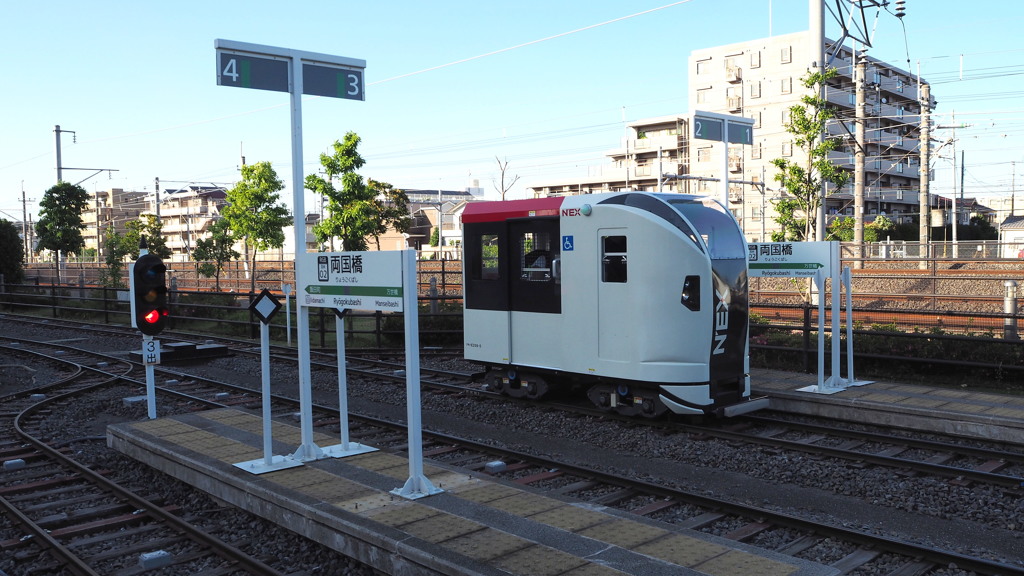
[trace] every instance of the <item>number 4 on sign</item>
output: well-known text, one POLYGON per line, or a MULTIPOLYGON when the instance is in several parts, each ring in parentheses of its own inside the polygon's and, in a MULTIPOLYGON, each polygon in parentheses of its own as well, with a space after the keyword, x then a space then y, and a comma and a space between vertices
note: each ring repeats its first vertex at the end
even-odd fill
POLYGON ((222 73, 223 76, 231 77, 233 82, 237 82, 239 75, 237 71, 237 60, 231 57, 228 61, 222 73))

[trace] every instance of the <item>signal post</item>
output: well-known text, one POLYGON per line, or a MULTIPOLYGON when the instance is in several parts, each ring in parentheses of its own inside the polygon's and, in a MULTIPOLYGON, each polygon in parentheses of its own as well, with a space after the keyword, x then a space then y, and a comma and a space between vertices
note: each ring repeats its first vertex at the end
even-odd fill
POLYGON ((160 350, 159 341, 153 338, 165 329, 169 314, 167 303, 166 267, 161 258, 149 253, 143 237, 141 244, 139 257, 133 264, 130 276, 130 297, 132 326, 143 332, 142 355, 146 373, 148 416, 152 419, 156 419, 155 381, 154 366, 160 364, 160 350))

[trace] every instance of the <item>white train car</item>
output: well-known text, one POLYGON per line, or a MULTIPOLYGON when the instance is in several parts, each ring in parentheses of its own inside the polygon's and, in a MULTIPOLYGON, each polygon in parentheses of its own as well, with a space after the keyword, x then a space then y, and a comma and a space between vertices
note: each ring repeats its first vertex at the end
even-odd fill
POLYGON ((497 202, 469 203, 463 214, 464 236, 465 358, 486 365, 488 387, 510 395, 539 398, 555 387, 587 386, 590 399, 599 406, 628 415, 657 416, 668 410, 678 414, 731 416, 766 407, 767 399, 751 400, 749 383, 747 253, 746 242, 733 216, 714 199, 692 195, 622 192, 497 202))

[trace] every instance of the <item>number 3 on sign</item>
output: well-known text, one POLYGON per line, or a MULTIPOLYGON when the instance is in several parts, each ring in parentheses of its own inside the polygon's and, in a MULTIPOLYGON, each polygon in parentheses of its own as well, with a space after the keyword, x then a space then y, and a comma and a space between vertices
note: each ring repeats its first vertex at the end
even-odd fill
POLYGON ((222 72, 222 76, 230 77, 234 83, 238 81, 237 63, 235 58, 230 58, 227 62, 226 66, 222 72))
POLYGON ((144 365, 160 365, 160 345, 159 340, 148 339, 143 341, 143 347, 142 356, 144 365))
POLYGON ((358 96, 361 90, 360 83, 360 79, 358 75, 353 73, 347 74, 348 86, 347 95, 352 96, 358 96))

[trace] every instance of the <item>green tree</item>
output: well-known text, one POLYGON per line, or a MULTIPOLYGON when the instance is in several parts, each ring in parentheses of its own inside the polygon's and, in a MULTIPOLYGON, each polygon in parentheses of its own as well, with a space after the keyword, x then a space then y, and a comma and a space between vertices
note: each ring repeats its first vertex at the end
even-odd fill
POLYGON ((110 226, 105 230, 105 239, 104 262, 106 266, 100 273, 100 281, 103 286, 114 288, 122 288, 127 287, 122 279, 125 267, 125 259, 130 255, 138 255, 138 239, 133 242, 126 239, 125 235, 118 233, 114 227, 110 226))
POLYGON ((24 249, 21 236, 16 226, 10 221, 0 219, 0 272, 3 276, 5 282, 12 283, 19 283, 23 278, 23 269, 24 249))
POLYGON ((394 229, 397 233, 407 233, 412 223, 409 211, 409 201, 405 192, 388 183, 378 181, 371 178, 368 182, 368 188, 374 192, 373 206, 376 213, 376 224, 371 232, 375 242, 377 250, 380 250, 379 237, 384 234, 390 229, 394 229))
POLYGON ((210 228, 210 237, 197 240, 192 256, 195 261, 203 261, 198 270, 201 275, 215 278, 215 291, 220 291, 220 278, 226 263, 239 257, 239 253, 233 248, 234 240, 231 235, 231 231, 226 220, 221 219, 215 222, 210 228))
POLYGON ((776 220, 783 230, 772 235, 774 241, 812 239, 816 225, 818 210, 824 200, 822 193, 823 183, 831 183, 830 193, 837 193, 846 183, 850 175, 829 161, 829 153, 838 148, 839 140, 822 138, 828 121, 836 117, 836 111, 821 95, 821 88, 838 73, 834 67, 822 72, 811 72, 801 80, 807 92, 801 99, 801 103, 789 108, 790 119, 786 124, 786 129, 793 137, 794 154, 798 150, 803 154, 799 161, 792 161, 786 158, 778 158, 771 161, 779 170, 774 179, 780 183, 788 197, 773 202, 778 213, 776 220))
POLYGON ((126 232, 122 239, 126 246, 127 254, 138 255, 141 239, 145 238, 149 253, 156 255, 163 259, 170 259, 173 251, 166 245, 166 241, 162 235, 162 222, 153 214, 141 215, 139 220, 131 221, 126 223, 126 232))
POLYGON ((61 254, 77 254, 83 249, 85 244, 82 232, 86 227, 82 219, 82 213, 88 205, 89 197, 87 192, 79 186, 61 181, 46 191, 40 203, 39 219, 35 227, 36 236, 38 240, 37 251, 50 250, 54 253, 54 262, 58 272, 58 282, 60 281, 58 260, 61 254))
POLYGON ((390 225, 401 231, 407 230, 408 199, 403 192, 386 183, 372 180, 367 183, 357 172, 366 162, 358 153, 358 146, 361 140, 355 132, 347 132, 342 141, 335 141, 333 145, 334 155, 320 154, 320 161, 327 178, 312 173, 306 177, 305 188, 327 199, 327 216, 312 229, 319 243, 333 243, 334 237, 341 240, 341 249, 348 251, 368 250, 368 238, 378 239, 390 225), (340 178, 341 188, 334 186, 334 178, 340 178))
MULTIPOLYGON (((268 161, 242 166, 242 180, 226 193, 226 204, 221 213, 233 236, 243 241, 250 266, 251 292, 255 292, 256 282, 255 266, 258 251, 282 247, 285 240, 284 228, 291 223, 289 209, 283 204, 279 204, 279 192, 285 187, 268 161)), ((301 250, 302 246, 297 246, 296 251, 301 250)))

